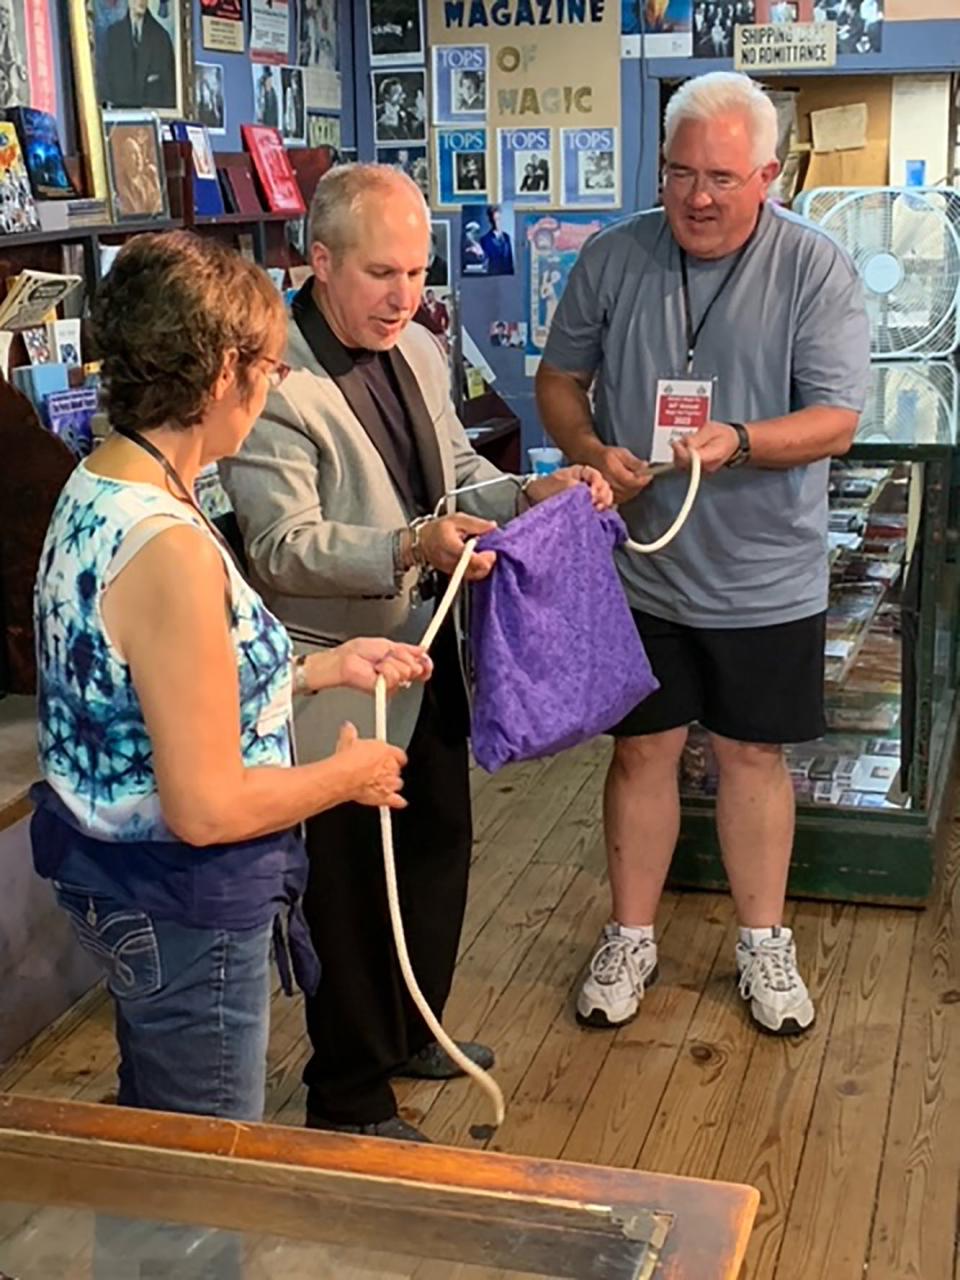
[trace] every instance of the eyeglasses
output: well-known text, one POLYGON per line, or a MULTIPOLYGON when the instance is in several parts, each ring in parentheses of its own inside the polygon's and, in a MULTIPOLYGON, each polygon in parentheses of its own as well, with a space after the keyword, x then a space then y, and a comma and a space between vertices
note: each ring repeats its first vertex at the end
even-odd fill
POLYGON ((291 367, 281 360, 265 356, 261 358, 263 362, 269 366, 266 376, 269 385, 271 389, 277 389, 291 372, 291 367))
POLYGON ((686 194, 698 186, 710 195, 722 195, 731 194, 742 189, 759 170, 763 166, 757 166, 746 175, 742 176, 724 171, 703 173, 681 166, 667 164, 663 171, 663 183, 678 192, 686 194))

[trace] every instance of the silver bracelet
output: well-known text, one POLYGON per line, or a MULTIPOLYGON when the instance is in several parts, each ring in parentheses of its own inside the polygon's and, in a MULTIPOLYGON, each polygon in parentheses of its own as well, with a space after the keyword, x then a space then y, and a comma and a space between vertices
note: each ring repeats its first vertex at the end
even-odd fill
POLYGON ((306 663, 309 655, 301 654, 295 657, 293 661, 293 690, 296 695, 312 696, 316 691, 310 688, 307 682, 306 671, 306 663))

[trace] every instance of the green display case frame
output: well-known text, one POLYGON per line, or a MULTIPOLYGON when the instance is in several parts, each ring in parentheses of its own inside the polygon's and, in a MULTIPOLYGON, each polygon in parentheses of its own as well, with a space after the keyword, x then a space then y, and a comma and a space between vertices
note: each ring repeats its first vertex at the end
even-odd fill
MULTIPOLYGON (((955 406, 934 420, 922 420, 910 432, 891 428, 885 440, 875 421, 863 422, 846 461, 866 463, 908 463, 911 469, 911 503, 919 503, 912 557, 920 556, 919 587, 915 613, 916 639, 912 648, 915 685, 913 692, 914 736, 909 768, 910 809, 868 810, 799 802, 788 896, 923 907, 931 895, 939 847, 949 826, 954 800, 954 760, 957 740, 960 663, 960 556, 958 552, 958 513, 960 509, 960 452, 957 447, 958 421, 955 406)), ((724 890, 728 887, 715 830, 715 803, 711 797, 683 797, 681 831, 669 879, 675 887, 724 890)), ((955 381, 956 369, 945 365, 955 381)))

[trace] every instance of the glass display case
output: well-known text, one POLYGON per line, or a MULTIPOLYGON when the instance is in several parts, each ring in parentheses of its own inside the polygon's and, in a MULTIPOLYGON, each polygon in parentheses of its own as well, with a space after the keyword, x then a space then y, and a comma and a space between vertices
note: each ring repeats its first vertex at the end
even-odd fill
POLYGON ((733 1280, 739 1272, 760 1196, 755 1189, 737 1185, 409 1143, 0 1094, 0 1275, 6 1280, 374 1280, 522 1280, 533 1276, 561 1280, 733 1280))
MULTIPOLYGON (((794 895, 923 906, 930 894, 937 841, 948 817, 957 722, 958 640, 957 494, 958 490, 958 373, 953 362, 893 362, 873 364, 871 392, 851 452, 831 465, 829 546, 831 581, 825 657, 827 736, 788 749, 787 757, 797 797, 797 826, 789 890, 794 895)), ((675 884, 710 888, 726 885, 712 821, 717 772, 706 735, 693 730, 682 764, 683 825, 671 876, 675 884)))

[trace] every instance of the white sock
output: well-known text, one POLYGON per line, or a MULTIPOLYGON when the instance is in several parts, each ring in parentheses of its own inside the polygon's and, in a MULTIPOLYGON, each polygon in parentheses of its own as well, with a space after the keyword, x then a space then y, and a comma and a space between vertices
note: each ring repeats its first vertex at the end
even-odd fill
POLYGON ((782 936, 790 931, 785 930, 780 924, 776 926, 759 928, 739 928, 739 942, 750 949, 755 948, 763 940, 778 936, 782 936))
POLYGON ((624 925, 618 922, 614 921, 620 935, 629 939, 635 942, 655 942, 654 925, 632 926, 624 925))

